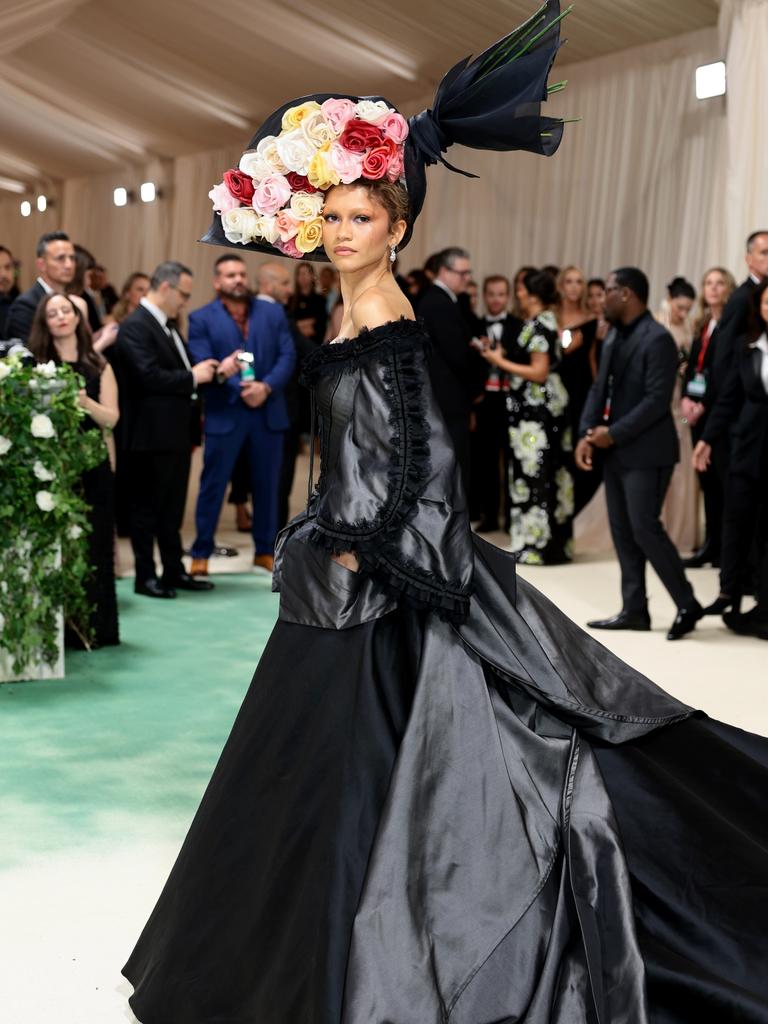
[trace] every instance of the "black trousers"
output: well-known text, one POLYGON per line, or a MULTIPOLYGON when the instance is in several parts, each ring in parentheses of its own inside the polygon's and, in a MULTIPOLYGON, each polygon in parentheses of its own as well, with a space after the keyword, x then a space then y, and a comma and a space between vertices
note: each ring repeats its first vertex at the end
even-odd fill
POLYGON ((648 606, 645 577, 646 562, 650 562, 678 608, 690 608, 695 601, 693 591, 685 575, 680 556, 665 531, 659 517, 673 471, 673 466, 623 470, 613 464, 613 459, 607 458, 604 467, 604 478, 610 527, 621 569, 623 609, 629 612, 644 612, 648 606))
MULTIPOLYGON (((720 555, 724 521, 724 492, 728 473, 729 453, 729 442, 727 438, 721 438, 712 447, 711 465, 706 471, 697 473, 704 499, 705 519, 706 526, 705 543, 712 559, 717 560, 720 555)), ((701 420, 692 430, 692 437, 694 445, 700 440, 703 432, 701 420)))
POLYGON ((246 503, 250 494, 251 484, 251 475, 248 451, 248 443, 244 442, 231 475, 231 483, 228 504, 239 505, 246 503))
POLYGON ((180 532, 183 521, 190 467, 190 452, 129 452, 131 480, 131 540, 135 561, 136 583, 142 583, 156 577, 153 544, 157 540, 163 568, 162 579, 171 586, 184 570, 182 559, 183 550, 180 532))
POLYGON ((768 514, 768 465, 760 480, 737 473, 729 473, 726 491, 721 557, 720 590, 724 594, 737 599, 752 591, 758 574, 756 595, 759 603, 764 604, 768 598, 768 582, 765 578, 766 562, 765 554, 768 541, 768 524, 765 519, 768 514))
POLYGON ((505 517, 508 503, 508 485, 509 424, 505 392, 485 392, 483 400, 475 407, 476 421, 476 430, 473 438, 471 474, 473 491, 476 496, 477 513, 487 522, 496 523, 499 519, 503 480, 504 484, 503 506, 505 517))
MULTIPOLYGON (((293 422, 284 435, 284 443, 283 456, 278 487, 278 529, 282 529, 289 520, 289 501, 294 481, 296 461, 301 448, 301 430, 299 422, 293 422)), ((314 439, 310 440, 314 443, 314 439)))

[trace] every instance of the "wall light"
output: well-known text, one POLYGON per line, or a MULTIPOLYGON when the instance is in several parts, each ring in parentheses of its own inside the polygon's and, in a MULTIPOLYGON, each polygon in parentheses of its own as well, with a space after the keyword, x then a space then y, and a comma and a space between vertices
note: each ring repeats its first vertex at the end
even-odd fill
POLYGON ((128 192, 126 188, 122 187, 116 187, 113 192, 113 202, 116 207, 123 207, 127 205, 128 201, 128 192))
POLYGON ((20 203, 20 212, 23 217, 29 217, 32 212, 32 204, 27 200, 25 200, 20 203))
POLYGON ((37 210, 42 213, 46 211, 48 204, 47 198, 44 194, 40 194, 37 198, 36 202, 37 210))
POLYGON ((153 202, 157 195, 156 185, 152 182, 143 182, 140 187, 140 197, 142 202, 147 203, 153 202))
POLYGON ((701 100, 726 95, 726 66, 723 61, 700 66, 696 70, 695 77, 696 99, 701 100))

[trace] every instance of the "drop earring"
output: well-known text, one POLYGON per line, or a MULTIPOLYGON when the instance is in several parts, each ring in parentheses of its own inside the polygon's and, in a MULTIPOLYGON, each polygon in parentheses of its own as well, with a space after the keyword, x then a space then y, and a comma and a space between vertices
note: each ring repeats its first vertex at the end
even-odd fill
POLYGON ((389 258, 391 263, 393 264, 397 258, 397 254, 395 246, 390 246, 390 254, 389 258))

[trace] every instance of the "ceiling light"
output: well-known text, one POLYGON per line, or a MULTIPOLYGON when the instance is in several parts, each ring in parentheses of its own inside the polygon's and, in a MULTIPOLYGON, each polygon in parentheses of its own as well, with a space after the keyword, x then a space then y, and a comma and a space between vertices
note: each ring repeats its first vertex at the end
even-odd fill
POLYGON ((721 61, 697 67, 695 75, 696 99, 701 100, 726 95, 726 64, 721 61))
POLYGON ((23 200, 20 205, 20 212, 23 217, 29 217, 32 212, 32 204, 27 200, 23 200))
POLYGON ((26 191, 27 187, 24 183, 15 179, 0 177, 0 190, 10 191, 15 193, 22 194, 26 191))
POLYGON ((116 207, 123 207, 127 205, 128 201, 128 193, 126 188, 122 187, 118 187, 114 189, 113 196, 113 202, 116 207))
POLYGON ((155 184, 152 182, 143 182, 140 187, 140 195, 141 201, 146 203, 153 202, 155 199, 157 194, 155 184))
POLYGON ((41 194, 37 198, 36 203, 38 211, 42 213, 46 211, 48 204, 46 196, 41 194))

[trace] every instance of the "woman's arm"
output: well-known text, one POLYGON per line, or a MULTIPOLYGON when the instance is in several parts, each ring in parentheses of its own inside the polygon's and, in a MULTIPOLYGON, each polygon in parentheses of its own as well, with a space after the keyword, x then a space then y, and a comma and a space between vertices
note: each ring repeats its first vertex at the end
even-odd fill
POLYGON ((486 349, 480 353, 486 361, 495 365, 505 372, 515 375, 535 383, 544 383, 549 375, 550 358, 547 352, 532 352, 531 357, 531 364, 514 363, 504 357, 499 350, 486 349))
POLYGON ((106 364, 100 378, 99 402, 98 402, 88 396, 83 388, 80 392, 80 404, 102 429, 113 428, 119 419, 118 389, 116 379, 110 365, 106 364))

